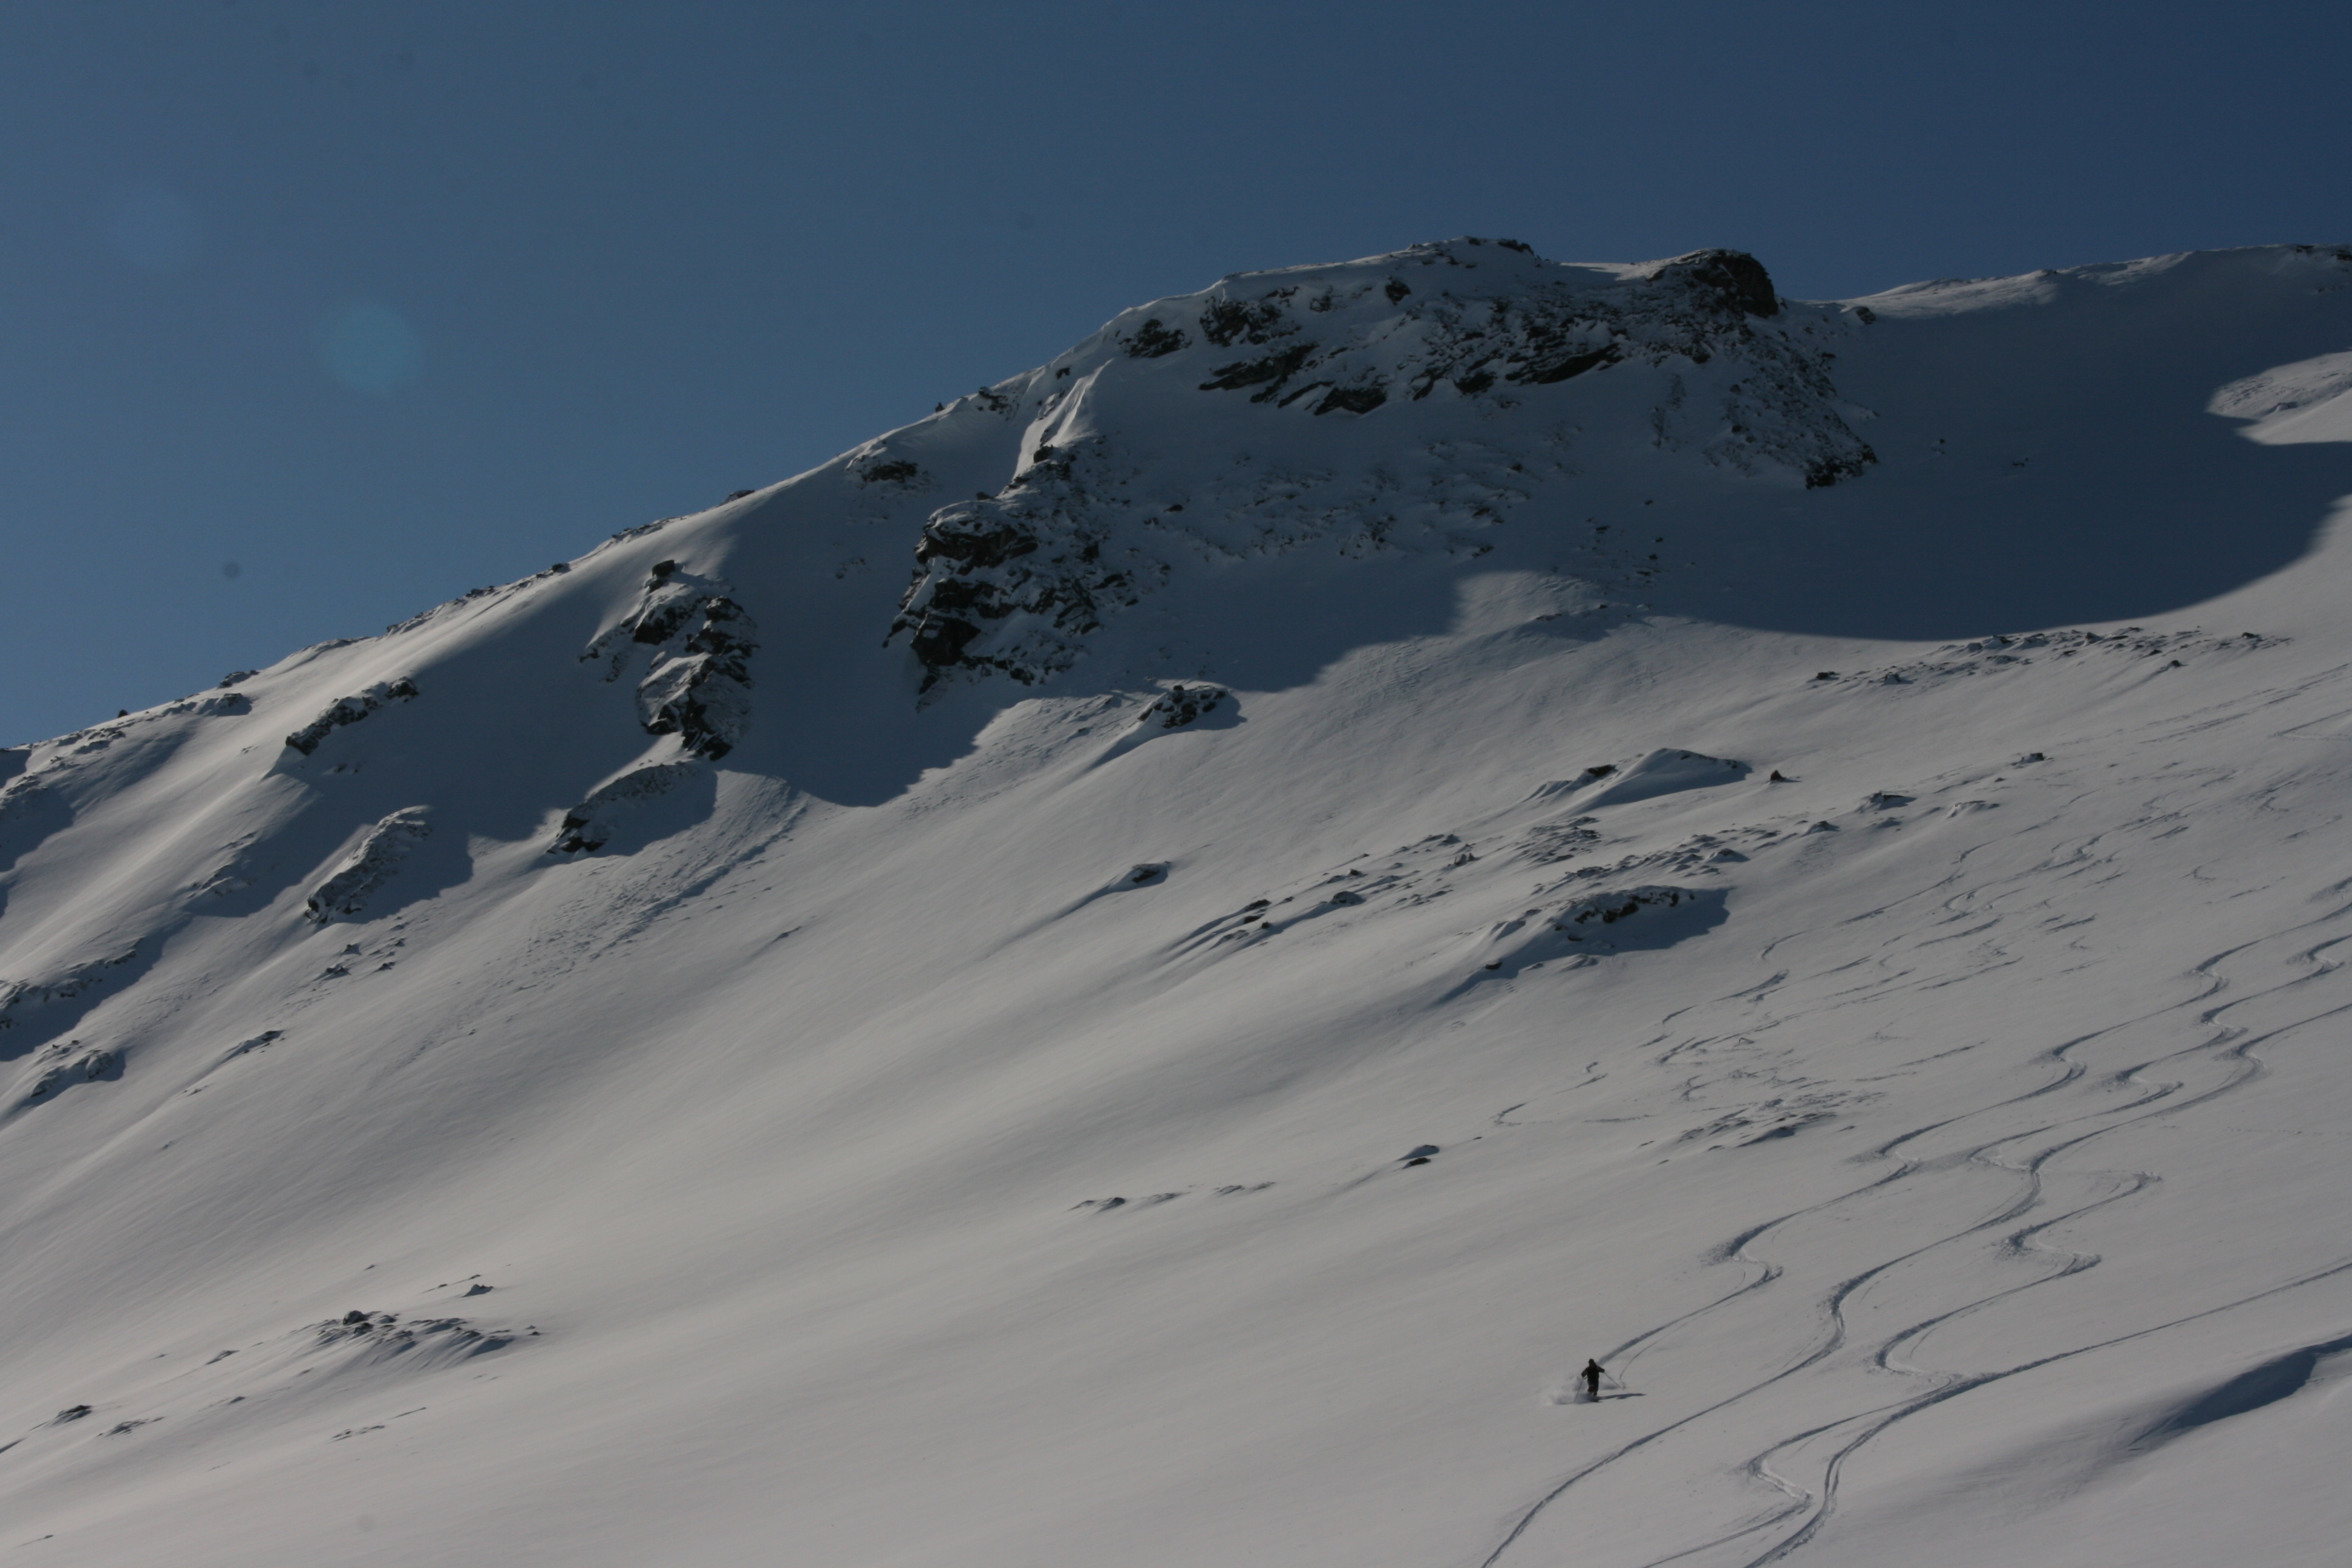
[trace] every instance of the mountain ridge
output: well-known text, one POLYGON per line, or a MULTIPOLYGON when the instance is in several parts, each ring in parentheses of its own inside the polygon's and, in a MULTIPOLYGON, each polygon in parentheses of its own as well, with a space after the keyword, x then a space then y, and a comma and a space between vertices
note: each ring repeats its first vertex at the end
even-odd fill
POLYGON ((0 755, 0 1494, 56 1563, 941 1562, 1620 1563, 2201 1561, 2223 1548, 2289 1562, 2342 1524, 2325 1479, 2352 1265, 2331 1240, 2342 1112, 2344 721, 2342 346, 2352 329, 2352 253, 2267 247, 1802 305, 1721 253, 1581 269, 1469 241, 1257 275, 1126 311, 1065 354, 790 479, 164 706, 0 755), (1822 451, 1872 455, 1831 485, 1727 437, 1763 365, 1802 397, 1822 451), (1457 331, 1492 300, 1421 279, 1553 279, 1558 330, 1457 331), (1565 1408, 1569 1371, 1595 1353, 1640 1396, 1565 1408), (2305 1381, 2257 1405, 2221 1389, 2311 1351, 2305 1381))

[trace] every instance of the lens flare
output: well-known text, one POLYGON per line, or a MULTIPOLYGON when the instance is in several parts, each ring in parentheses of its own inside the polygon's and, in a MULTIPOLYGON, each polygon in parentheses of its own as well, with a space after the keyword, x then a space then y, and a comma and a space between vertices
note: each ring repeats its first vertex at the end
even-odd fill
POLYGON ((386 395, 415 382, 424 373, 423 343, 419 334, 396 310, 376 301, 362 301, 345 307, 327 319, 319 334, 318 344, 322 365, 334 380, 352 390, 386 395))

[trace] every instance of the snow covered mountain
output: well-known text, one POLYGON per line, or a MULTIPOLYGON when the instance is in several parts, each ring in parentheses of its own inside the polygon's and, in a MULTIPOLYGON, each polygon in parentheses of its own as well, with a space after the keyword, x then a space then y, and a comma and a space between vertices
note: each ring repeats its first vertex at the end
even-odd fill
POLYGON ((2352 1240, 2347 1237, 2352 760, 2352 250, 2277 246, 1794 302, 1738 252, 1586 267, 1468 238, 1344 264, 1246 275, 1126 313, 1067 353, 786 482, 621 534, 582 558, 0 761, 0 1549, 37 1564, 1063 1564, 1632 1565, 2336 1563, 2352 1516, 2334 1473, 2352 1428, 2352 1240), (1572 1373, 1591 1355, 1613 1381, 1580 1403, 1572 1373))

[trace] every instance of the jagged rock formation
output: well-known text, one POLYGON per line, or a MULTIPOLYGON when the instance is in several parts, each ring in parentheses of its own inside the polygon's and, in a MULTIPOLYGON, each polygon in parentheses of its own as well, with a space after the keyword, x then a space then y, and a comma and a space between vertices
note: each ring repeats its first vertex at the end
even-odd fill
POLYGON ((687 753, 709 759, 723 757, 742 737, 751 721, 749 661, 757 649, 755 623, 719 584, 678 571, 675 562, 663 561, 652 567, 636 607, 618 624, 598 637, 580 657, 583 661, 607 660, 606 680, 618 680, 638 651, 651 648, 651 665, 636 688, 641 723, 650 734, 677 734, 687 753))

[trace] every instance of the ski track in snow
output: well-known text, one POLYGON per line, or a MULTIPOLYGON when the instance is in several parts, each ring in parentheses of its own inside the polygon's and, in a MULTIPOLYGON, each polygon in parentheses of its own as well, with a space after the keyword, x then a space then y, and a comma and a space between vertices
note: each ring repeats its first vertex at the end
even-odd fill
MULTIPOLYGON (((2352 1271, 2352 1257, 2215 1307, 1994 1371, 1962 1373, 1908 1364, 1897 1357, 1937 1328, 1969 1313, 2098 1267, 2098 1255, 2049 1249, 2036 1239, 2047 1231, 2137 1195, 2163 1179, 2158 1172, 2074 1172, 2076 1179, 2105 1183, 2109 1192, 2053 1214, 2045 1212, 2044 1167, 2059 1156, 2151 1118, 2210 1106, 2263 1072, 2257 1047, 2352 1013, 2350 1000, 2252 1034, 2219 1023, 2231 1010, 2290 994, 2325 979, 2338 966, 2321 956, 2352 934, 2337 934, 2290 954, 2305 971, 2226 1001, 2228 963, 2258 950, 2287 945, 2352 914, 2347 903, 2299 926, 2214 953, 2193 967, 2203 986, 2192 996, 2054 1047, 2045 1058, 2059 1072, 2046 1083, 1908 1131, 1872 1150, 1871 1157, 1898 1159, 1896 1169, 1851 1191, 1760 1224, 1725 1244, 1720 1258, 1759 1266, 1758 1277, 1713 1301, 1609 1348, 1599 1360, 1621 1369, 1674 1332, 1783 1280, 1784 1267, 1749 1250, 1774 1232, 1915 1178, 1924 1167, 1897 1152, 1927 1135, 2051 1096, 2090 1071, 2078 1056, 2108 1036, 2185 1014, 2212 1038, 2112 1072, 2115 1080, 2145 1085, 2145 1093, 2112 1110, 2054 1118, 1965 1147, 1957 1157, 1962 1166, 1992 1169, 2020 1183, 2020 1190, 1993 1214, 1873 1264, 1831 1287, 1816 1304, 1827 1331, 1800 1360, 1723 1399, 1650 1431, 1570 1473, 1523 1511, 1479 1565, 1495 1568, 1548 1510, 1621 1460, 1826 1362, 1847 1343, 1846 1305, 1856 1294, 1908 1261, 2039 1215, 1998 1237, 2006 1253, 2048 1258, 2056 1265, 2040 1277, 1936 1308, 1874 1342, 1868 1364, 1930 1384, 1905 1399, 1874 1404, 1782 1437, 1743 1462, 1746 1474, 1790 1498, 1787 1505, 1713 1540, 1644 1562, 1642 1568, 1689 1563, 1795 1523, 1784 1536, 1749 1555, 1722 1558, 1727 1568, 1760 1568, 1793 1554, 1819 1533, 1837 1510, 1839 1475, 1854 1454, 1904 1420, 1983 1387, 2099 1350, 2139 1340, 2352 1271), (1800 1481, 1773 1464, 1812 1440, 1858 1425, 1800 1481), (2210 1070, 2216 1080, 2179 1099, 2189 1079, 2148 1083, 2145 1075, 2159 1068, 2210 1070)), ((1759 998, 1788 981, 1784 971, 1744 994, 1759 998)), ((1948 910, 1986 890, 1979 887, 1944 900, 1948 910)))

